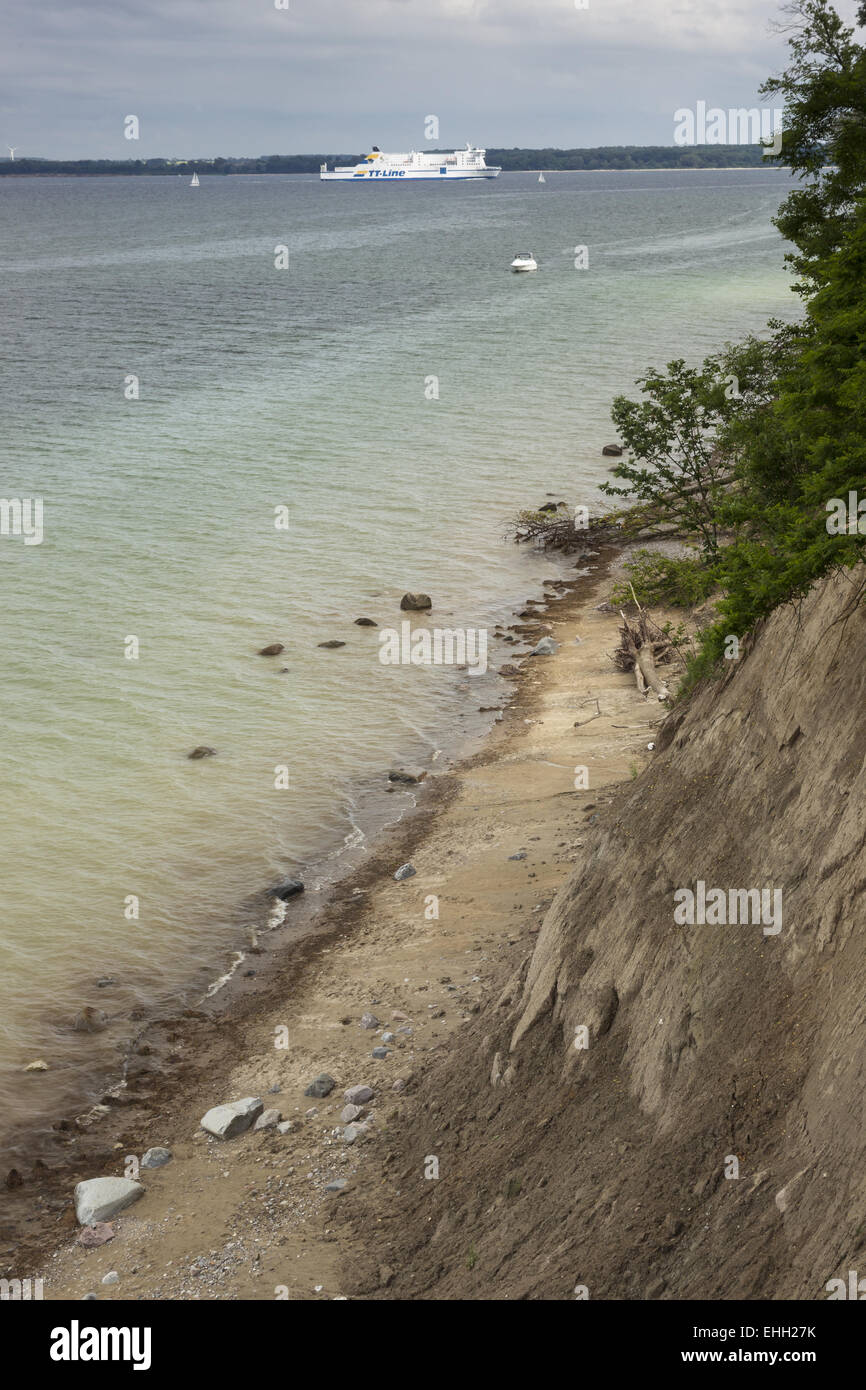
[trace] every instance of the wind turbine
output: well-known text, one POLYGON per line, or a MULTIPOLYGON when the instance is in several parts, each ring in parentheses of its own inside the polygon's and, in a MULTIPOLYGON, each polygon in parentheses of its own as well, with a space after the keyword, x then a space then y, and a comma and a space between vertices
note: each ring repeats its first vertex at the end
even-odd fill
POLYGON ((10 161, 14 162, 15 150, 18 147, 8 147, 9 153, 10 161))

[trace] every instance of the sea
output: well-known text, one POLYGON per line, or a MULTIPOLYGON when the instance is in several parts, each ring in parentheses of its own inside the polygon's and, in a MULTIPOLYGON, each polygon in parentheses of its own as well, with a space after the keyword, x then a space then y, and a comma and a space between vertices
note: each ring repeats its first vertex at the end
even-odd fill
POLYGON ((773 215, 793 184, 786 171, 757 169, 529 174, 503 174, 497 181, 356 186, 306 176, 154 177, 0 178, 0 427, 5 533, 0 535, 2 758, 0 773, 0 1144, 89 1101, 147 1013, 212 996, 242 959, 245 943, 295 909, 263 897, 267 888, 298 877, 313 904, 416 799, 413 788, 387 792, 389 768, 444 769, 482 733, 507 687, 496 669, 511 653, 492 633, 564 570, 564 561, 514 544, 507 528, 519 511, 552 500, 598 509, 609 468, 610 403, 646 369, 680 357, 692 362, 798 309, 773 215), (382 636, 404 623, 490 633, 487 672, 381 661, 382 636), (77 1032, 72 1021, 86 1005, 107 1016, 99 1034, 77 1032), (400 611, 405 591, 431 595, 430 616, 400 611), (511 274, 515 253, 533 252, 538 273, 511 274), (269 643, 284 645, 276 658, 257 655, 269 643))

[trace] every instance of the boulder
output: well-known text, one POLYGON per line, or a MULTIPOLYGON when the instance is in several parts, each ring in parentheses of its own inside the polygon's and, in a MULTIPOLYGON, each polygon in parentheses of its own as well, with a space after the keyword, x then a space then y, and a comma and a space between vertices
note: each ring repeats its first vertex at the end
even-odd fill
POLYGON ((139 1199, 144 1193, 144 1185, 131 1179, 111 1176, 96 1178, 79 1182, 74 1189, 74 1196, 76 1215, 80 1225, 89 1227, 109 1222, 113 1217, 139 1199))
POLYGON ((343 1124, 349 1124, 363 1116, 363 1107, 353 1104, 347 1104, 340 1113, 340 1119, 343 1124))
POLYGON ((276 1127, 282 1120, 281 1111, 271 1108, 263 1111, 256 1120, 253 1126, 254 1130, 264 1130, 276 1127))
POLYGON ((377 627, 378 625, 374 620, 363 617, 354 620, 355 625, 367 627, 377 627))
POLYGON ((275 642, 259 650, 258 655, 269 657, 278 655, 284 651, 284 645, 280 643, 275 642))
POLYGON ((304 883, 299 880, 288 880, 287 882, 270 890, 270 895, 284 901, 304 892, 304 883))
POLYGON ((529 654, 530 656, 547 655, 555 654, 557 649, 557 645, 552 637, 543 637, 532 650, 529 654))
POLYGON ((419 783, 425 779, 427 774, 425 770, 417 770, 395 769, 388 772, 388 780, 393 783, 408 784, 415 784, 419 783))
POLYGON ((84 1006, 75 1017, 72 1024, 73 1030, 77 1032, 94 1033, 104 1030, 108 1022, 108 1016, 102 1011, 90 1006, 84 1006))
POLYGON ((344 1142, 351 1144, 368 1133, 368 1126, 365 1124, 351 1124, 346 1126, 343 1132, 343 1138, 344 1142))
POLYGON ((623 453, 623 449, 621 446, 614 444, 609 444, 602 447, 602 455, 609 457, 620 457, 623 453))
POLYGON ((113 1226, 109 1223, 95 1223, 94 1225, 83 1227, 78 1236, 77 1243, 85 1248, 97 1248, 113 1239, 115 1234, 113 1226))
POLYGON ((169 1149, 162 1147, 152 1147, 146 1151, 142 1158, 141 1165, 144 1168, 157 1168, 163 1166, 172 1160, 172 1154, 169 1149))
POLYGON ((317 644, 318 648, 333 649, 340 648, 345 646, 346 642, 336 639, 331 639, 317 644))
POLYGON ((328 1096, 334 1088, 336 1084, 335 1080, 327 1074, 320 1074, 316 1079, 305 1088, 304 1095, 316 1098, 324 1098, 328 1096))
POLYGON ((407 592, 403 596, 400 603, 400 609, 404 611, 422 611, 432 608, 432 599, 428 595, 420 593, 416 594, 407 592))
POLYGON ((235 1137, 249 1130, 263 1110, 263 1102, 258 1098, 248 1097, 241 1100, 224 1104, 213 1108, 207 1112, 200 1122, 202 1128, 216 1137, 224 1140, 235 1137))
POLYGON ((349 1088, 344 1091, 344 1100, 349 1104, 361 1106, 372 1100, 374 1093, 373 1089, 369 1085, 363 1084, 358 1084, 349 1088))
POLYGON ((216 755, 216 750, 210 746, 200 745, 187 754, 188 759, 193 760, 197 760, 216 755))

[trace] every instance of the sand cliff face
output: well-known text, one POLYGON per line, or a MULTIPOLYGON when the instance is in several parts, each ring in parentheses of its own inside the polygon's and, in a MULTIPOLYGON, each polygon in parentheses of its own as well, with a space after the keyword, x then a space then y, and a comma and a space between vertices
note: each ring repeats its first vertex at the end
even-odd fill
MULTIPOLYGON (((347 1203, 346 1214, 370 1247, 372 1218, 394 1276, 378 1296, 509 1298, 825 1298, 827 1280, 866 1270, 866 946, 863 891, 866 884, 866 611, 851 602, 864 576, 857 572, 819 584, 800 606, 775 613, 720 683, 701 689, 662 726, 653 763, 640 778, 617 788, 587 836, 582 857, 547 913, 535 950, 520 963, 496 1005, 486 1009, 408 1100, 377 1195, 347 1203), (746 908, 730 891, 770 889, 763 920, 682 922, 674 911, 699 884, 724 891, 725 913, 746 908), (438 1155, 440 1179, 419 1183, 411 1176, 425 1154, 438 1155)), ((353 1268, 354 1289, 370 1296, 376 1282, 360 1259, 353 1268)))

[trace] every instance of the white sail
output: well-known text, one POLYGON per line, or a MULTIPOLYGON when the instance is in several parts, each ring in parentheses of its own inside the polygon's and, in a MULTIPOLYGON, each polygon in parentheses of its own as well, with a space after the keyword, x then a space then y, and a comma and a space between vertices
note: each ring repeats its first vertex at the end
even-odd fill
POLYGON ((190 182, 190 187, 200 187, 200 181, 197 172, 194 172, 190 182))

